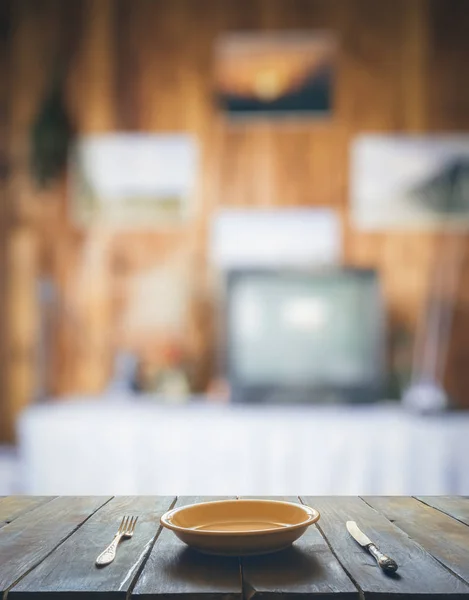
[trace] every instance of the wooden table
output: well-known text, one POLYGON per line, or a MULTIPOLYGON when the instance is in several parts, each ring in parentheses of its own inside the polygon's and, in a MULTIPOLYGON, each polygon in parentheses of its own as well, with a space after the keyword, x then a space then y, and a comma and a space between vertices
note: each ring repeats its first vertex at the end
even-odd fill
MULTIPOLYGON (((160 515, 171 507, 209 499, 200 497, 31 497, 24 496, 0 498, 0 591, 5 597, 21 599, 134 598, 307 598, 426 598, 469 597, 469 497, 301 497, 302 501, 318 509, 322 518, 290 549, 276 554, 241 559, 204 556, 186 547, 169 530, 160 530, 159 521, 160 515), (376 565, 373 559, 351 539, 345 528, 345 520, 356 520, 378 545, 398 561, 400 568, 395 577, 386 576, 376 565), (95 558, 111 540, 123 514, 139 515, 138 524, 133 539, 121 543, 114 563, 100 570, 94 566, 95 558)), ((299 502, 300 498, 287 498, 299 502)))

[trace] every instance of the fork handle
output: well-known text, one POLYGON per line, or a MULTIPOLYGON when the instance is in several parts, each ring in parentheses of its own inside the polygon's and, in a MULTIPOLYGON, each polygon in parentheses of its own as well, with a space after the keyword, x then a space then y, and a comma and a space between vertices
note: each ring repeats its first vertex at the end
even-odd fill
POLYGON ((99 566, 103 566, 109 564, 115 559, 117 547, 119 543, 123 536, 124 535, 120 533, 115 536, 113 540, 109 545, 97 558, 95 564, 99 566))

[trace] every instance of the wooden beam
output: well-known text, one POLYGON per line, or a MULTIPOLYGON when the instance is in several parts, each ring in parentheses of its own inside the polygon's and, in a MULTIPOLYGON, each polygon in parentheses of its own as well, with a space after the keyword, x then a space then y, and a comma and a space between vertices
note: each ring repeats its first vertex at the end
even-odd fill
POLYGON ((6 369, 5 359, 7 355, 6 339, 5 289, 7 280, 6 273, 7 196, 8 192, 9 164, 8 144, 9 138, 9 115, 10 103, 9 86, 11 73, 10 68, 10 37, 11 25, 10 21, 11 7, 8 2, 0 3, 0 383, 0 443, 9 439, 9 423, 7 407, 7 396, 5 383, 6 369))

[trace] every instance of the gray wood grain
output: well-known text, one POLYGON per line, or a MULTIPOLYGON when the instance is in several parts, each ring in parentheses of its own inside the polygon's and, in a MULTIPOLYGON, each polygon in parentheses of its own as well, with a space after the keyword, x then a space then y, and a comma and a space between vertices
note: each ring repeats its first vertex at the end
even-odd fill
POLYGON ((63 497, 55 499, 16 519, 11 523, 4 526, 0 531, 0 591, 3 592, 12 586, 31 569, 36 566, 51 552, 79 527, 90 515, 106 502, 110 498, 96 497, 63 497))
POLYGON ((162 514, 171 507, 175 500, 175 497, 160 497, 142 496, 140 497, 116 497, 91 516, 85 523, 54 552, 10 590, 9 596, 17 600, 42 598, 53 592, 54 600, 63 600, 78 597, 109 598, 125 597, 143 563, 151 550, 151 546, 160 528, 159 520, 162 514), (112 540, 124 515, 139 516, 133 537, 122 541, 118 548, 116 558, 111 565, 101 568, 95 566, 95 559, 112 540))
POLYGON ((465 581, 469 582, 469 527, 436 509, 432 508, 413 498, 407 497, 364 497, 365 501, 378 510, 416 541, 426 550, 465 581))
MULTIPOLYGON (((215 599, 232 600, 242 598, 242 586, 240 574, 239 559, 230 557, 208 556, 191 549, 184 544, 169 530, 163 529, 154 546, 143 570, 133 590, 132 598, 145 599, 178 598, 182 599, 197 598, 197 600, 215 599)), ((180 506, 205 501, 220 499, 211 497, 184 497, 178 499, 176 506, 180 506)))
POLYGON ((451 516, 468 525, 469 525, 469 497, 441 496, 421 496, 417 497, 420 501, 437 509, 451 516))
POLYGON ((51 496, 10 496, 0 498, 0 527, 15 520, 15 519, 47 502, 51 501, 55 497, 51 496))
POLYGON ((469 598, 469 586, 450 572, 405 533, 358 497, 301 497, 305 502, 320 511, 321 517, 318 526, 325 536, 331 548, 349 575, 362 591, 364 598, 369 599, 386 596, 398 598, 438 599, 449 598, 469 598), (354 520, 363 531, 387 554, 394 558, 399 564, 399 571, 393 576, 384 574, 369 553, 356 543, 347 532, 345 525, 347 520, 354 520))
MULTIPOLYGON (((312 525, 306 532, 290 549, 266 555, 255 557, 245 557, 241 559, 244 595, 247 600, 264 598, 275 599, 297 598, 314 596, 317 600, 331 599, 331 596, 338 599, 350 599, 359 597, 357 589, 345 572, 315 525, 312 525)), ((269 499, 299 502, 297 497, 273 497, 269 499)))

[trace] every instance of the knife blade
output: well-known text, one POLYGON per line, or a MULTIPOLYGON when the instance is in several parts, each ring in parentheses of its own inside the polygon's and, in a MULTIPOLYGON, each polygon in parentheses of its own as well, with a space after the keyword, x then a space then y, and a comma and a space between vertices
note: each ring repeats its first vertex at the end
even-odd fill
POLYGON ((355 521, 346 521, 346 527, 349 533, 354 539, 359 544, 367 550, 375 559, 380 568, 387 573, 394 573, 397 571, 398 567, 397 563, 390 557, 382 553, 378 547, 361 531, 355 521))

